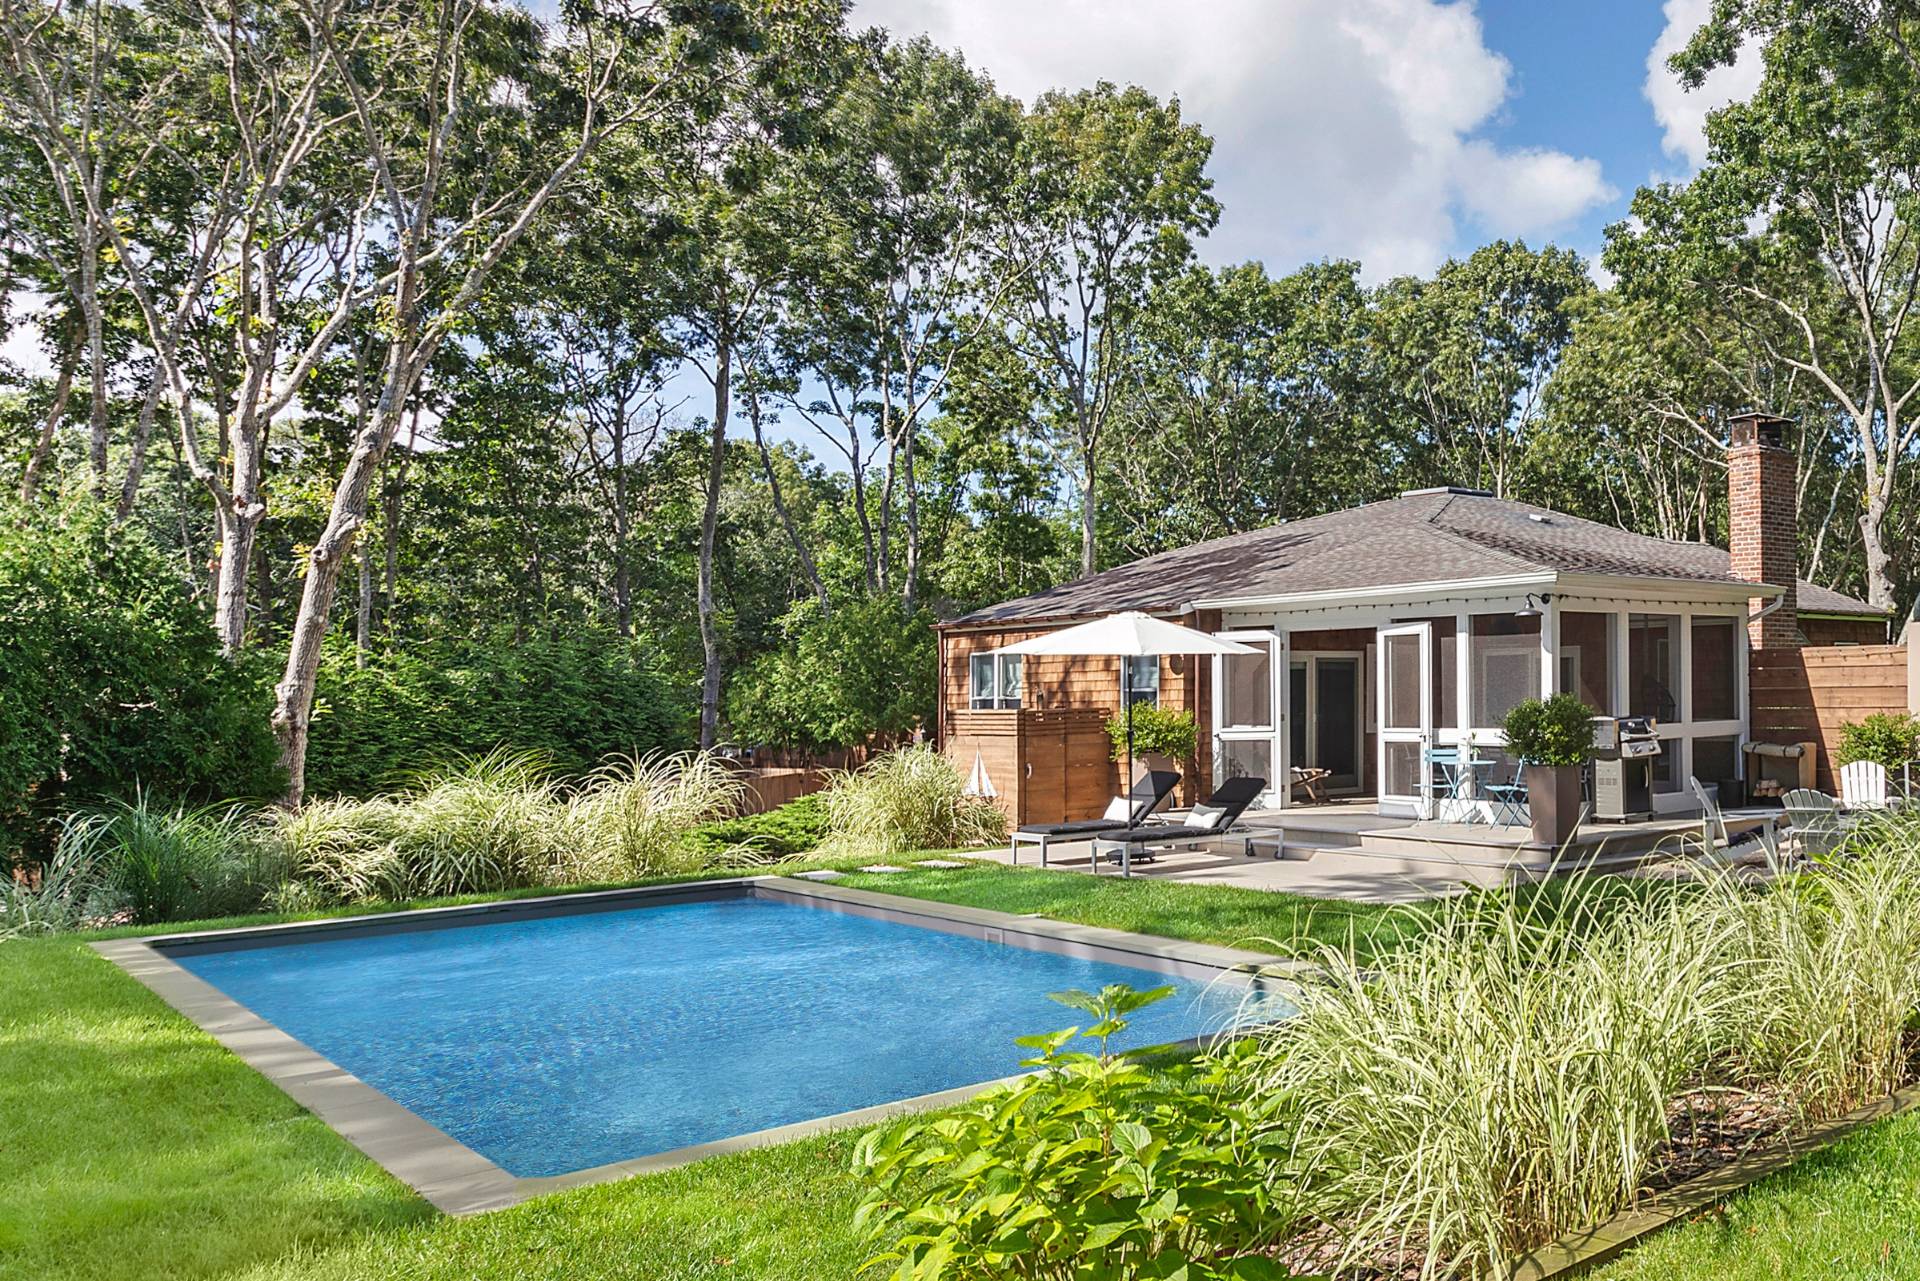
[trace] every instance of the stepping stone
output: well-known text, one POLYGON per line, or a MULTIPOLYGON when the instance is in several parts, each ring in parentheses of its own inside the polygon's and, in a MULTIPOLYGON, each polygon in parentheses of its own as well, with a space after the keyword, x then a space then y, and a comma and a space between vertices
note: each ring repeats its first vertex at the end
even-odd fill
POLYGON ((843 878, 844 873, 834 870, 822 869, 795 873, 796 878, 817 881, 831 881, 843 878))
POLYGON ((969 866, 965 862, 943 859, 928 859, 917 861, 915 865, 923 868, 942 869, 960 869, 969 866))
POLYGON ((902 873, 908 871, 904 867, 888 864, 876 864, 861 867, 858 871, 871 874, 885 874, 902 873))

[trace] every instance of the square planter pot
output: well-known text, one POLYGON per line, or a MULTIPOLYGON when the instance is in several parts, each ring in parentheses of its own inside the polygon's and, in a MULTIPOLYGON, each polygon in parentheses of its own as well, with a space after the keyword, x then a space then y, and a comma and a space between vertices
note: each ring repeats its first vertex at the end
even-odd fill
POLYGON ((1528 803, 1533 844, 1559 850, 1574 835, 1581 815, 1581 766, 1549 766, 1529 764, 1525 766, 1528 790, 1528 803))

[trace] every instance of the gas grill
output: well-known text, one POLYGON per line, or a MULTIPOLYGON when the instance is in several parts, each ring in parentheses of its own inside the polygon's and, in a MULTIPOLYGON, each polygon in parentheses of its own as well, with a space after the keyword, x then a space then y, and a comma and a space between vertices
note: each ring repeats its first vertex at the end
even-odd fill
POLYGON ((1602 822, 1644 821, 1652 816, 1652 772, 1655 759, 1662 753, 1657 721, 1651 717, 1595 717, 1594 797, 1594 820, 1602 822))

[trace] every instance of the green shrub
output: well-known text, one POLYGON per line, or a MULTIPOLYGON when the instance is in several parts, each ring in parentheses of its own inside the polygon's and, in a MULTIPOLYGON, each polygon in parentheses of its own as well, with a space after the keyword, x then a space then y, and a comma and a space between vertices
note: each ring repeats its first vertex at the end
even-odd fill
POLYGON ((914 746, 879 755, 856 771, 834 773, 823 797, 831 846, 878 855, 921 849, 936 849, 996 843, 1006 837, 1006 815, 991 799, 965 794, 966 781, 952 762, 930 746, 914 746))
POLYGON ((603 767, 569 803, 566 850, 561 861, 569 879, 589 881, 678 874, 697 870, 711 861, 705 848, 693 835, 702 825, 729 817, 738 811, 747 789, 737 772, 715 754, 702 752, 625 758, 603 767))
POLYGON ((1589 1226, 1633 1202, 1668 1137, 1668 1104, 1708 1063, 1727 1019, 1727 923, 1699 897, 1650 887, 1640 897, 1573 895, 1549 900, 1504 893, 1474 895, 1425 908, 1427 931, 1401 953, 1365 969, 1341 948, 1319 950, 1324 980, 1302 985, 1299 1014, 1262 1035, 1257 1087, 1300 1099, 1305 1115, 1296 1158, 1313 1171, 1312 1208, 1341 1227, 1348 1264, 1406 1250, 1425 1255, 1429 1274, 1473 1274, 1561 1233, 1589 1226))
POLYGON ((784 646, 753 661, 731 678, 727 705, 728 719, 739 742, 786 748, 835 748, 902 740, 934 716, 937 664, 931 614, 923 609, 908 611, 894 592, 869 597, 844 599, 823 619, 818 602, 810 597, 795 605, 780 622, 784 646))
POLYGON ((62 848, 78 846, 93 869, 94 889, 88 912, 102 916, 124 913, 135 923, 146 924, 231 915, 259 909, 273 887, 285 880, 289 867, 280 848, 265 840, 251 812, 243 806, 163 807, 143 797, 75 818, 63 831, 62 848))
POLYGON ((855 1220, 883 1249, 868 1268, 890 1265, 896 1281, 1001 1281, 1004 1277, 1099 1281, 1153 1277, 1208 1281, 1254 1281, 1288 1274, 1257 1251, 1281 1235, 1295 1220, 1295 1188, 1280 1100, 1251 1090, 1240 1050, 1154 1070, 1135 1058, 1107 1053, 1107 1038, 1126 1027, 1125 1015, 1172 992, 1109 987, 1098 995, 1068 992, 1055 997, 1089 1015, 1093 1025, 1020 1040, 1041 1053, 1028 1063, 1039 1072, 942 1115, 870 1132, 856 1148, 856 1168, 873 1185, 855 1220), (1080 1035, 1096 1043, 1092 1054, 1065 1049, 1080 1035))
MULTIPOLYGON (((1192 761, 1196 756, 1198 733, 1197 724, 1193 713, 1142 703, 1129 708, 1132 725, 1132 749, 1135 759, 1150 753, 1166 756, 1178 762, 1192 761)), ((1112 744, 1111 758, 1118 763, 1125 755, 1128 738, 1128 718, 1117 716, 1105 722, 1112 744)))
POLYGON ((1836 751, 1836 761, 1842 766, 1860 761, 1874 762, 1893 770, 1920 759, 1920 717, 1905 713, 1874 713, 1857 722, 1844 723, 1840 729, 1840 741, 1836 751))
POLYGON ((134 526, 115 527, 108 511, 92 500, 77 497, 57 507, 0 505, 0 861, 23 844, 37 856, 49 850, 55 815, 144 795, 182 801, 272 797, 285 786, 269 724, 272 692, 259 658, 231 662, 221 656, 211 624, 174 563, 134 526))
POLYGON ((701 825, 688 835, 690 843, 710 859, 739 852, 752 857, 775 859, 811 852, 827 838, 827 813, 822 795, 813 792, 765 812, 701 825))
POLYGON ((396 767, 477 758, 499 749, 538 754, 563 776, 583 776, 611 757, 680 748, 692 739, 692 694, 664 675, 652 646, 605 630, 585 628, 570 633, 513 640, 508 637, 458 646, 433 644, 373 652, 361 668, 351 645, 337 641, 328 650, 319 676, 307 763, 308 795, 374 795, 407 783, 396 767))
POLYGON ((1547 766, 1574 766, 1587 764, 1593 753, 1593 710, 1571 694, 1559 693, 1545 700, 1530 698, 1517 703, 1507 714, 1503 727, 1508 753, 1526 763, 1547 766))

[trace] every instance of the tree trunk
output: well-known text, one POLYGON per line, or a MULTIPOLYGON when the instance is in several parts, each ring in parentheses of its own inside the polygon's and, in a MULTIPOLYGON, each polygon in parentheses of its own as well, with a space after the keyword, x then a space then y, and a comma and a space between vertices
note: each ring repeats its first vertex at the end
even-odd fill
POLYGON ((1879 610, 1891 611, 1895 608, 1893 569, 1893 559, 1886 546, 1883 532, 1888 503, 1884 485, 1869 485, 1865 505, 1859 520, 1865 557, 1869 604, 1879 610))
POLYGON ((724 476, 725 436, 730 397, 731 349, 724 336, 715 346, 714 412, 711 426, 704 506, 698 557, 698 617, 704 657, 700 715, 699 740, 701 749, 711 749, 717 744, 721 677, 721 666, 713 584, 714 561, 720 494, 724 476))
POLYGON ((156 419, 158 406, 163 385, 159 370, 155 369, 142 405, 131 445, 127 473, 122 485, 121 494, 115 513, 115 523, 122 523, 129 518, 136 504, 156 419))
POLYGON ((1096 528, 1096 483, 1093 457, 1087 456, 1083 462, 1081 526, 1082 538, 1081 576, 1089 576, 1095 572, 1096 558, 1095 534, 1096 528))
POLYGON ((215 627, 223 651, 229 658, 239 653, 244 646, 247 627, 249 573, 261 513, 256 509, 241 509, 237 497, 234 508, 219 507, 216 512, 221 536, 221 546, 215 583, 215 627))
POLYGON ((103 324, 98 294, 97 272, 98 268, 97 237, 93 219, 83 219, 78 265, 83 296, 90 377, 89 388, 89 459, 92 472, 92 487, 95 494, 104 498, 107 484, 108 442, 108 404, 103 324))
POLYGON ((37 495, 43 470, 51 452, 52 444, 70 399, 75 374, 75 358, 71 352, 62 362, 50 405, 21 479, 19 494, 22 502, 31 502, 37 495))
MULTIPOLYGON (((630 638, 632 634, 631 583, 628 553, 630 522, 628 508, 628 479, 625 460, 627 428, 626 405, 623 399, 611 430, 614 455, 612 477, 613 507, 613 585, 617 633, 624 638, 630 638)), ((593 451, 589 441, 589 455, 593 451)))
MULTIPOLYGON (((382 405, 371 426, 360 434, 336 488, 328 522, 309 554, 300 605, 292 630, 286 668, 276 688, 271 723, 281 751, 281 764, 288 775, 288 788, 282 804, 297 809, 304 796, 304 770, 315 684, 331 612, 346 559, 352 552, 357 534, 364 525, 372 488, 392 430, 397 426, 398 409, 390 405, 382 405)), ((388 395, 394 395, 397 373, 389 381, 388 395)))
POLYGON ((371 561, 366 547, 357 549, 356 557, 358 572, 358 596, 355 627, 356 667, 364 669, 370 641, 373 601, 373 578, 371 561))
POLYGON ((902 592, 904 604, 909 612, 915 607, 920 559, 920 523, 915 465, 915 444, 916 434, 910 427, 905 442, 904 476, 906 495, 905 523, 907 548, 902 592))
POLYGON ((751 424, 774 506, 788 535, 804 574, 820 605, 823 618, 830 616, 830 602, 815 561, 800 532, 787 504, 764 437, 761 406, 756 396, 748 396, 748 404, 751 424))

